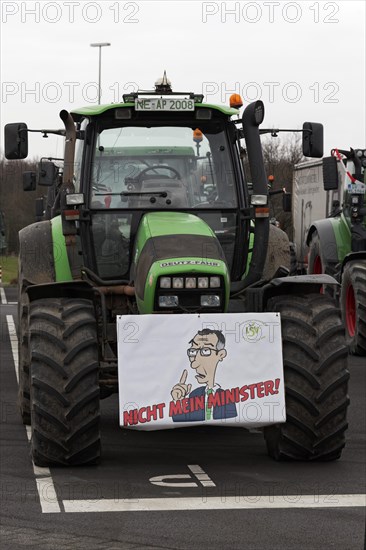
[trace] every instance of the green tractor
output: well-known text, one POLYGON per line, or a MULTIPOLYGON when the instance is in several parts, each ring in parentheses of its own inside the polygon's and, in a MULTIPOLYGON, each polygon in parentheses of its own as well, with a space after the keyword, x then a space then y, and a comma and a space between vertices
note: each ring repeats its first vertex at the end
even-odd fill
POLYGON ((334 276, 340 284, 340 291, 335 287, 324 287, 324 290, 334 294, 339 299, 346 331, 346 341, 352 354, 366 356, 366 199, 366 149, 353 149, 349 151, 334 149, 331 156, 323 159, 323 179, 324 191, 336 191, 340 200, 333 200, 331 215, 326 219, 317 221, 312 224, 307 235, 307 243, 309 247, 308 264, 308 272, 312 274, 326 273, 334 276))
MULTIPOLYGON (((265 115, 261 100, 247 105, 241 118, 236 108, 203 103, 203 95, 173 91, 165 76, 151 92, 137 92, 123 96, 123 103, 89 107, 59 113, 65 128, 49 131, 66 137, 62 181, 49 160, 40 172, 43 185, 49 185, 48 203, 54 201, 42 220, 19 231, 19 401, 23 422, 31 425, 33 461, 38 465, 76 465, 97 463, 100 458, 100 400, 118 392, 118 348, 116 324, 117 316, 134 315, 151 316, 152 320, 176 314, 218 314, 276 312, 281 318, 287 421, 263 427, 269 455, 277 460, 333 460, 339 458, 346 441, 348 394, 347 349, 341 317, 333 299, 319 292, 322 285, 338 284, 328 275, 288 277, 289 251, 281 230, 270 231, 267 180, 264 168, 259 129, 265 115), (245 151, 251 170, 252 191, 249 195, 241 159, 245 151)), ((5 126, 6 159, 23 159, 28 155, 27 124, 15 123, 5 126)), ((323 127, 318 123, 305 123, 302 131, 304 155, 322 157, 323 127)), ((33 186, 34 177, 25 175, 25 189, 33 186)))

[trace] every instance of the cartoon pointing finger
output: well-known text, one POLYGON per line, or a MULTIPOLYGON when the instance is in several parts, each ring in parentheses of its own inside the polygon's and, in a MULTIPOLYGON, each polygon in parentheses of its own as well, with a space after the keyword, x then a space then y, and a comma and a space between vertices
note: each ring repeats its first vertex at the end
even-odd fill
POLYGON ((171 394, 174 401, 176 401, 183 398, 188 394, 190 393, 192 386, 191 384, 186 385, 188 384, 185 383, 187 379, 188 373, 189 372, 185 369, 184 369, 179 381, 179 383, 175 385, 172 389, 171 394))

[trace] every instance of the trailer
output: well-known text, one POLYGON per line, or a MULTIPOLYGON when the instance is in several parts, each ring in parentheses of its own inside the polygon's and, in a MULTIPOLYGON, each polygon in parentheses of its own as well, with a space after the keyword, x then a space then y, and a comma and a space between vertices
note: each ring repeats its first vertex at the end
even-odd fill
POLYGON ((325 191, 323 187, 323 164, 322 159, 318 159, 296 164, 294 168, 292 204, 293 236, 294 248, 296 252, 297 268, 297 273, 303 273, 307 272, 308 264, 308 256, 309 248, 306 242, 309 231, 313 223, 318 220, 325 218, 331 215, 340 200, 340 188, 329 191, 325 191))

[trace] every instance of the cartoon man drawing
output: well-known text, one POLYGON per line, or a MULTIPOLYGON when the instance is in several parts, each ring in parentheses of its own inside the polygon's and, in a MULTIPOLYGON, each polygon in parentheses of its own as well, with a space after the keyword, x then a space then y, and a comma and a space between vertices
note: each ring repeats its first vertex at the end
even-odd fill
POLYGON ((171 395, 174 401, 182 399, 186 397, 200 397, 205 395, 205 408, 175 415, 172 418, 174 422, 185 422, 223 419, 237 417, 237 412, 235 403, 229 403, 225 405, 214 404, 212 407, 208 407, 209 395, 224 392, 220 385, 215 382, 216 372, 219 363, 223 361, 227 354, 225 347, 225 338, 222 332, 218 330, 204 329, 197 333, 189 343, 192 346, 186 351, 189 359, 191 368, 196 372, 195 377, 202 386, 191 391, 192 384, 186 384, 188 373, 186 369, 183 372, 179 382, 172 388, 171 395))

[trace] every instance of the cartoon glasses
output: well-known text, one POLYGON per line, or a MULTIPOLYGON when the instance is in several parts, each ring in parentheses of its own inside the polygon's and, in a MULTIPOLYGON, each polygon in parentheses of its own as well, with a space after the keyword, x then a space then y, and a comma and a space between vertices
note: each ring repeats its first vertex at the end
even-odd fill
POLYGON ((187 354, 189 358, 193 358, 197 356, 198 352, 199 352, 201 356, 208 357, 206 356, 211 356, 212 352, 214 352, 217 354, 219 350, 204 347, 202 348, 190 348, 187 350, 187 354))

